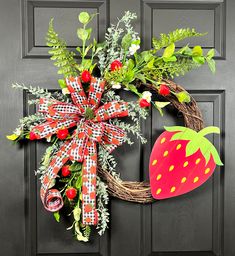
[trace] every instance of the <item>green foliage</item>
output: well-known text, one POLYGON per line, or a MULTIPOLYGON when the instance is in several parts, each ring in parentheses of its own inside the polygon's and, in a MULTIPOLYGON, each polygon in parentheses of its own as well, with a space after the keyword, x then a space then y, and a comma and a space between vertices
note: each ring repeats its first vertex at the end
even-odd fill
POLYGON ((53 215, 56 221, 59 222, 60 222, 60 215, 59 211, 55 212, 54 211, 53 215))
POLYGON ((103 235, 105 231, 108 227, 109 219, 109 213, 107 207, 109 200, 109 196, 107 190, 107 186, 98 176, 97 179, 97 192, 96 190, 97 198, 97 204, 98 220, 97 227, 99 235, 103 235))
POLYGON ((106 72, 110 72, 109 67, 112 62, 117 59, 124 63, 127 55, 130 55, 129 48, 130 44, 138 44, 140 43, 138 35, 134 30, 131 22, 137 18, 136 14, 129 11, 127 11, 122 18, 118 20, 117 24, 112 24, 107 30, 105 37, 105 41, 102 48, 98 54, 99 62, 99 66, 102 76, 106 72))
POLYGON ((51 49, 47 52, 52 55, 50 59, 55 61, 54 64, 58 69, 58 74, 64 75, 64 77, 76 76, 77 74, 76 67, 77 63, 74 59, 75 54, 74 52, 70 52, 67 48, 66 42, 58 37, 58 35, 54 30, 53 23, 53 19, 51 19, 48 30, 46 39, 47 41, 47 46, 51 47, 51 49))
POLYGON ((164 102, 156 101, 155 100, 154 105, 157 109, 159 112, 162 117, 163 115, 163 108, 170 104, 170 102, 164 102))
POLYGON ((83 27, 77 29, 77 34, 78 38, 82 41, 82 47, 77 47, 76 49, 79 53, 82 59, 80 64, 77 65, 78 70, 81 72, 84 70, 88 70, 92 73, 93 70, 97 63, 93 64, 93 60, 94 58, 98 53, 101 49, 100 45, 98 44, 94 38, 93 43, 90 43, 87 47, 86 44, 87 40, 89 40, 91 36, 92 30, 92 28, 87 28, 87 26, 97 14, 94 14, 90 15, 89 13, 85 12, 81 12, 79 15, 78 20, 79 18, 80 23, 82 23, 83 27), (85 58, 89 52, 90 50, 91 52, 91 58, 89 59, 85 59, 85 58))
POLYGON ((159 50, 172 44, 178 41, 180 41, 190 37, 196 37, 205 35, 206 34, 196 32, 195 29, 185 28, 187 29, 180 28, 182 29, 177 29, 173 31, 168 34, 160 34, 160 38, 156 38, 156 37, 152 39, 153 44, 154 48, 155 51, 159 51, 159 50))
POLYGON ((185 91, 181 91, 183 92, 176 93, 175 95, 180 103, 189 103, 191 100, 189 93, 185 91))

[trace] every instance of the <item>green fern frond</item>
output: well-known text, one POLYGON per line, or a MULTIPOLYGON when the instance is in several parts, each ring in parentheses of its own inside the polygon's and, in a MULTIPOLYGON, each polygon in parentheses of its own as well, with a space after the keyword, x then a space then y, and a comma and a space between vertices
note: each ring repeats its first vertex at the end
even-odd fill
POLYGON ((172 78, 172 80, 175 76, 184 75, 188 72, 192 70, 193 69, 197 68, 202 65, 195 62, 191 59, 187 58, 178 58, 176 62, 174 62, 164 63, 165 72, 163 76, 168 78, 172 78))
POLYGON ((51 55, 51 60, 55 61, 54 64, 58 69, 58 74, 64 75, 64 77, 75 76, 77 75, 76 68, 75 68, 77 64, 75 60, 74 59, 75 54, 74 52, 70 52, 67 48, 66 42, 62 39, 59 38, 57 33, 54 31, 53 20, 52 18, 50 21, 46 39, 47 43, 47 44, 51 49, 47 52, 51 55))
POLYGON ((168 34, 160 34, 160 38, 153 38, 152 42, 155 51, 158 51, 163 48, 168 46, 173 43, 183 40, 187 38, 192 37, 204 36, 207 33, 200 33, 196 32, 194 28, 190 29, 191 28, 187 28, 185 29, 177 29, 173 31, 168 34))

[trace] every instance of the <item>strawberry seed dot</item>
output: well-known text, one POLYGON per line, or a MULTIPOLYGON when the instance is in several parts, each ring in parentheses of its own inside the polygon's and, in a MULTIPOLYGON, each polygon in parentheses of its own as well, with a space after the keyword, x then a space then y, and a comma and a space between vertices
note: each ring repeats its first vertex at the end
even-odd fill
POLYGON ((169 171, 172 171, 174 169, 174 165, 172 165, 169 167, 169 171))
POLYGON ((210 168, 208 168, 205 170, 205 174, 208 174, 210 172, 210 168))
POLYGON ((165 158, 168 154, 168 151, 166 150, 163 155, 165 158))
POLYGON ((181 144, 178 144, 176 148, 176 150, 179 150, 181 148, 181 144))
POLYGON ((185 167, 188 166, 188 161, 184 162, 183 166, 185 167))
POLYGON ((196 163, 196 165, 200 163, 201 159, 199 158, 198 158, 195 163, 196 163))
POLYGON ((181 183, 185 183, 187 179, 188 178, 184 177, 181 179, 181 183))
POLYGON ((195 177, 193 182, 195 183, 198 182, 199 178, 200 177, 195 177))
POLYGON ((166 140, 165 136, 164 138, 161 139, 160 143, 163 144, 166 140))
POLYGON ((170 191, 172 194, 174 192, 176 188, 173 186, 170 191))
POLYGON ((160 180, 162 176, 163 175, 159 174, 158 173, 157 180, 160 180))
POLYGON ((152 166, 156 165, 158 161, 155 159, 154 161, 153 159, 152 166))
POLYGON ((161 193, 161 188, 158 188, 156 193, 157 195, 161 193))

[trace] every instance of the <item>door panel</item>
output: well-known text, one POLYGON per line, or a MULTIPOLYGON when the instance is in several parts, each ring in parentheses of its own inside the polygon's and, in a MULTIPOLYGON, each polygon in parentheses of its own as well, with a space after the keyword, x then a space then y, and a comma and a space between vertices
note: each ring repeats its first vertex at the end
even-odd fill
MULTIPOLYGON (((0 150, 1 172, 0 186, 1 198, 0 217, 1 215, 0 254, 11 256, 75 256, 95 255, 110 256, 150 256, 235 256, 235 248, 233 239, 235 235, 235 177, 233 159, 235 148, 233 132, 235 127, 233 100, 234 96, 235 35, 234 26, 235 1, 231 0, 183 0, 160 1, 156 0, 108 0, 95 0, 89 1, 67 0, 1 0, 0 5, 0 73, 1 77, 0 112, 0 132, 1 146, 0 150), (15 128, 18 119, 27 114, 36 112, 34 108, 26 104, 31 95, 10 89, 11 83, 16 82, 53 89, 57 89, 57 71, 48 57, 44 39, 50 17, 54 16, 55 27, 68 43, 70 49, 74 49, 78 42, 75 34, 77 26, 77 14, 84 9, 101 14, 92 24, 97 40, 103 40, 105 28, 126 10, 134 11, 139 15, 134 27, 139 31, 145 48, 151 47, 151 37, 178 27, 194 27, 201 32, 208 31, 206 37, 189 40, 191 45, 201 44, 206 51, 211 48, 216 48, 217 72, 213 77, 206 66, 175 80, 192 93, 202 110, 206 125, 217 125, 223 130, 221 136, 210 136, 209 139, 216 145, 225 164, 223 168, 217 168, 212 178, 201 187, 189 194, 143 206, 112 198, 109 206, 111 215, 110 228, 103 237, 93 235, 90 243, 79 243, 72 238, 71 231, 65 231, 70 224, 64 220, 59 224, 43 208, 38 193, 40 184, 34 175, 46 146, 40 143, 31 143, 22 147, 14 147, 5 139, 5 135, 15 128)), ((162 118, 156 111, 152 111, 151 116, 143 125, 143 131, 149 142, 142 147, 136 140, 135 147, 123 146, 114 151, 118 161, 118 169, 123 180, 148 180, 148 161, 152 145, 163 129, 164 125, 184 124, 181 116, 174 117, 175 111, 169 109, 162 118)), ((133 99, 131 95, 127 94, 127 99, 133 99)))

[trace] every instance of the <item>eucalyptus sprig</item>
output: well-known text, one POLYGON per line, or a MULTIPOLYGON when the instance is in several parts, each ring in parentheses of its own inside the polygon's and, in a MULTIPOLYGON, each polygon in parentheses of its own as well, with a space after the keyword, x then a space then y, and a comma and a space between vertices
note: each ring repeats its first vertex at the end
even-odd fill
POLYGON ((84 70, 88 70, 92 73, 93 70, 96 64, 97 63, 93 64, 93 62, 94 58, 102 48, 101 44, 97 44, 97 42, 94 38, 93 40, 94 41, 87 46, 86 45, 87 41, 90 39, 92 31, 92 27, 87 28, 87 25, 96 17, 97 13, 93 14, 90 15, 89 13, 85 12, 81 12, 78 17, 79 22, 83 25, 83 27, 77 29, 77 34, 78 38, 82 41, 82 47, 77 46, 76 50, 79 52, 81 59, 81 64, 77 65, 78 70, 81 72, 84 70), (88 54, 90 50, 91 52, 91 58, 85 58, 88 54))

